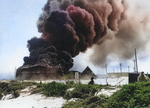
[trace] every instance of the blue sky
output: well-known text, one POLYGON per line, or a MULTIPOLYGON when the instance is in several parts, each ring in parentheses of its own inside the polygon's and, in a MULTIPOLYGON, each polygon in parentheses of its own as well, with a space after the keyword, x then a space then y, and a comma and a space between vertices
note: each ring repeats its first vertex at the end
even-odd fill
POLYGON ((42 8, 46 2, 48 0, 38 0, 38 2, 35 0, 29 0, 31 1, 23 0, 5 0, 0 3, 0 46, 0 70, 1 76, 5 74, 6 73, 13 73, 15 69, 16 68, 17 68, 23 64, 23 58, 26 54, 28 57, 28 49, 26 48, 27 42, 27 40, 31 39, 34 35, 35 36, 39 37, 40 35, 37 31, 36 23, 40 14, 42 13, 42 8))
MULTIPOLYGON (((20 67, 23 63, 23 58, 24 56, 28 56, 29 54, 28 50, 26 46, 27 44, 27 40, 28 40, 35 36, 40 37, 41 34, 37 31, 36 23, 39 17, 42 12, 42 8, 47 1, 48 0, 0 0, 1 1, 0 6, 0 79, 4 79, 9 78, 14 75, 15 68, 16 68, 20 67)), ((87 65, 91 65, 90 66, 94 71, 101 72, 105 71, 105 69, 98 67, 96 67, 89 62, 87 58, 88 58, 90 53, 85 53, 87 54, 80 54, 80 56, 77 56, 75 60, 75 66, 73 69, 76 67, 80 67, 79 71, 82 71, 87 65), (82 61, 79 64, 78 60, 82 61)), ((145 70, 143 71, 148 71, 150 68, 149 69, 150 59, 145 57, 143 61, 139 59, 140 69, 140 71, 145 70)), ((115 61, 117 62, 112 62, 108 64, 111 66, 108 70, 111 71, 115 68, 116 71, 119 70, 119 65, 120 61, 115 61)), ((134 71, 133 70, 133 62, 132 60, 128 60, 123 64, 125 68, 124 68, 126 72, 127 70, 127 66, 130 65, 132 66, 130 70, 134 71)), ((142 4, 145 6, 150 6, 147 4, 150 4, 148 0, 145 0, 142 2, 139 0, 137 1, 141 2, 138 4, 142 4)), ((147 52, 144 54, 150 54, 150 52, 148 52, 150 48, 148 46, 147 48, 147 52)), ((150 11, 148 10, 146 9, 146 11, 150 11)), ((132 1, 135 2, 135 0, 132 1)), ((86 52, 91 52, 89 51, 88 51, 86 52)))

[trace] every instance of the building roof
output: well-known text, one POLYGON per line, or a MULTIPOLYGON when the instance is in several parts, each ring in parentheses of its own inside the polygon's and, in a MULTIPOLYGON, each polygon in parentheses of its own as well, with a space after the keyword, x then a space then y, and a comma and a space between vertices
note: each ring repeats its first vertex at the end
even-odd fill
POLYGON ((97 77, 89 67, 88 65, 83 72, 82 72, 80 77, 82 78, 87 77, 85 78, 97 77))
POLYGON ((54 66, 49 66, 40 64, 37 64, 33 65, 25 65, 18 68, 19 69, 29 69, 37 67, 41 67, 42 69, 42 67, 45 68, 60 68, 62 67, 58 65, 54 66))

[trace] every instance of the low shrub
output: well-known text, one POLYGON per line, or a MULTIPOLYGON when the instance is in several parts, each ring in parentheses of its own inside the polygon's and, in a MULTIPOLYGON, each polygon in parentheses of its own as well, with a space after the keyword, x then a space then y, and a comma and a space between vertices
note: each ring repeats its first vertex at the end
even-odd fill
POLYGON ((43 87, 37 87, 33 89, 32 88, 31 94, 42 93, 43 93, 42 88, 43 87))
POLYGON ((16 90, 13 95, 14 95, 15 98, 19 97, 20 95, 18 90, 16 90))
POLYGON ((54 81, 53 82, 46 84, 42 84, 42 86, 43 94, 47 96, 64 96, 65 93, 67 89, 67 86, 66 85, 62 83, 58 83, 54 81))
POLYGON ((1 100, 3 96, 1 92, 0 93, 0 100, 1 100))
POLYGON ((126 85, 124 85, 122 89, 116 92, 109 98, 107 107, 110 108, 142 108, 140 107, 144 108, 148 107, 150 104, 150 82, 135 82, 137 83, 133 83, 126 85))
POLYGON ((74 81, 66 81, 66 84, 67 88, 71 88, 76 86, 77 84, 74 83, 74 81))
POLYGON ((98 84, 93 85, 79 84, 80 85, 76 85, 75 89, 72 91, 67 91, 65 95, 64 96, 65 99, 78 98, 84 99, 84 98, 94 95, 97 90, 100 89, 101 89, 102 85, 96 85, 98 84))
POLYGON ((74 102, 72 101, 64 104, 62 108, 105 108, 105 104, 107 103, 108 97, 104 95, 99 95, 101 96, 91 96, 84 99, 80 99, 74 102))
POLYGON ((7 95, 9 93, 14 93, 14 97, 18 97, 19 95, 19 91, 17 91, 25 88, 28 86, 31 86, 35 84, 34 82, 21 82, 13 80, 14 81, 6 82, 0 82, 0 90, 1 94, 4 93, 2 94, 7 95))

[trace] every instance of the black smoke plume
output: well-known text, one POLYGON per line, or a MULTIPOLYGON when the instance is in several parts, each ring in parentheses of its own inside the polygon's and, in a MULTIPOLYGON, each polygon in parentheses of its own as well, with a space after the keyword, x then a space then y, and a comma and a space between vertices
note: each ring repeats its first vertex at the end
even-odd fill
MULTIPOLYGON (((114 46, 116 47, 117 41, 121 46, 120 42, 126 43, 129 40, 126 38, 133 38, 134 33, 126 37, 125 34, 129 31, 125 31, 128 29, 122 24, 126 23, 126 11, 127 13, 126 7, 126 3, 122 0, 48 0, 43 9, 43 13, 41 14, 37 23, 38 31, 42 34, 40 38, 35 37, 28 41, 28 46, 30 53, 30 57, 24 57, 24 65, 33 65, 38 63, 52 66, 55 65, 60 65, 69 70, 73 66, 73 62, 72 58, 79 54, 81 52, 85 52, 89 48, 94 47, 94 52, 92 58, 91 56, 91 61, 96 64, 100 64, 100 62, 104 62, 108 55, 114 51, 117 55, 118 51, 116 48, 110 48, 114 46), (115 37, 115 42, 108 43, 108 40, 113 40, 115 37)), ((126 56, 129 57, 133 55, 129 53, 128 55, 122 55, 124 57, 126 56)), ((123 54, 124 50, 119 50, 123 54)))

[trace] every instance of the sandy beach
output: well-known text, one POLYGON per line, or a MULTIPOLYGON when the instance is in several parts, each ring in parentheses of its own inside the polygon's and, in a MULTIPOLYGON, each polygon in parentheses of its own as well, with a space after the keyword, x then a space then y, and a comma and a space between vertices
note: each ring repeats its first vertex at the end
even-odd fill
POLYGON ((28 88, 25 89, 20 92, 22 92, 18 98, 11 99, 7 99, 10 97, 8 97, 9 95, 5 98, 0 101, 0 108, 61 108, 63 103, 64 103, 67 101, 65 100, 61 97, 47 97, 41 94, 30 94, 30 92, 28 88))
POLYGON ((61 96, 60 98, 52 97, 47 97, 43 96, 40 94, 35 94, 26 96, 23 97, 21 96, 15 99, 5 100, 1 100, 0 103, 0 108, 61 108, 62 104, 66 102, 66 100, 64 100, 61 96))

